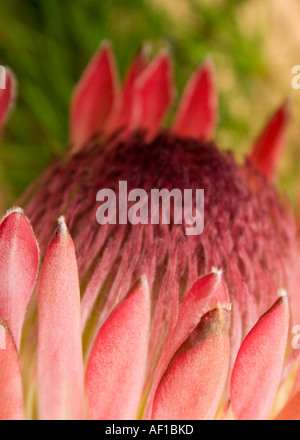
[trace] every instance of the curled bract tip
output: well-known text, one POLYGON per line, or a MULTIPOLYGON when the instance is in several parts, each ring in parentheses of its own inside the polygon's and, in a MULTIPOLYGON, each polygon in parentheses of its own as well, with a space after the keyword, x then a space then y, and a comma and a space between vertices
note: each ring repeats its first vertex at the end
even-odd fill
POLYGON ((5 350, 6 348, 6 339, 7 325, 6 321, 5 321, 0 318, 0 350, 5 350))
POLYGON ((279 289, 277 294, 279 299, 280 298, 281 298, 287 301, 288 300, 287 291, 285 289, 281 288, 282 289, 279 289))
POLYGON ((14 213, 19 213, 24 215, 24 212, 22 208, 20 207, 13 207, 7 211, 4 215, 1 220, 1 223, 10 215, 14 213))
POLYGON ((65 221, 65 217, 63 215, 59 217, 57 221, 59 230, 59 233, 64 233, 68 232, 68 229, 65 221))
POLYGON ((145 274, 141 276, 140 281, 141 286, 145 289, 149 290, 149 285, 147 276, 145 274))
POLYGON ((223 270, 221 268, 219 269, 215 267, 212 267, 211 272, 211 273, 216 275, 218 279, 219 283, 221 281, 223 274, 223 270))

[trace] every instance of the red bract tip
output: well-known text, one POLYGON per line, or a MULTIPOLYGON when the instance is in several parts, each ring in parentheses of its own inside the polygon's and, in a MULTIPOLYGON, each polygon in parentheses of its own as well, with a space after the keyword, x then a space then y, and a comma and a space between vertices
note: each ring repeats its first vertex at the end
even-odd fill
POLYGON ((16 81, 14 76, 12 72, 7 68, 5 68, 5 89, 0 89, 0 136, 2 131, 3 126, 11 108, 15 99, 16 91, 16 81))
POLYGON ((73 95, 71 107, 71 119, 70 123, 72 152, 76 153, 88 139, 104 130, 107 121, 115 102, 117 73, 113 54, 109 44, 105 43, 94 57, 85 71, 76 88, 73 95))
POLYGON ((135 290, 115 309, 101 328, 95 342, 88 362, 86 374, 86 382, 88 413, 89 419, 132 419, 137 417, 138 407, 144 381, 150 328, 150 317, 151 309, 149 288, 147 282, 143 280, 140 286, 135 290))
POLYGON ((76 259, 74 247, 63 218, 61 218, 58 232, 49 246, 42 269, 38 301, 38 364, 39 406, 40 414, 42 419, 82 419, 84 415, 83 370, 80 319, 80 293, 76 259))
POLYGON ((280 381, 284 358, 287 339, 289 320, 289 313, 287 299, 286 297, 280 297, 271 309, 264 315, 260 319, 244 340, 237 357, 231 379, 231 400, 233 412, 236 419, 243 420, 256 420, 267 419, 270 414, 280 381))
POLYGON ((114 109, 111 115, 106 131, 108 134, 113 132, 119 128, 128 128, 129 124, 133 117, 134 99, 134 94, 137 81, 141 74, 144 70, 147 64, 148 54, 148 46, 144 45, 141 50, 137 54, 128 70, 122 91, 120 92, 114 109))
POLYGON ((230 347, 228 331, 228 310, 219 308, 204 316, 199 325, 192 333, 176 354, 171 363, 159 386, 154 400, 152 418, 163 420, 167 419, 176 420, 196 419, 201 420, 214 418, 226 381, 228 371, 230 355, 230 347))
POLYGON ((35 281, 37 273, 39 260, 37 243, 30 225, 20 209, 16 209, 7 213, 0 226, 0 316, 7 321, 16 342, 17 348, 20 345, 21 333, 25 312, 35 281))
POLYGON ((269 178, 272 178, 274 174, 276 164, 280 156, 286 141, 288 124, 290 119, 290 102, 285 102, 270 120, 257 140, 252 150, 250 157, 251 162, 264 174, 269 178))
POLYGON ((163 119, 173 100, 174 94, 171 59, 167 51, 162 51, 149 65, 144 71, 137 82, 136 86, 132 119, 130 125, 130 130, 134 130, 138 129, 147 131, 147 141, 155 136, 163 119))
POLYGON ((181 137, 202 138, 206 140, 210 140, 213 134, 216 125, 218 109, 218 98, 216 90, 214 70, 211 62, 205 62, 192 76, 184 92, 178 112, 173 125, 173 130, 177 135, 181 137))
POLYGON ((18 420, 23 419, 23 403, 22 384, 20 367, 18 353, 11 333, 5 321, 0 318, 0 397, 1 395, 0 404, 0 420, 18 420))

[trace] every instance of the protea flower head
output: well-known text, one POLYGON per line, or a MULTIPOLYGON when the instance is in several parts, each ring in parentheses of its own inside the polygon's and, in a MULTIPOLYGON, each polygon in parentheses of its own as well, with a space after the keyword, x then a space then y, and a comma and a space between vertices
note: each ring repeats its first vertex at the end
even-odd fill
MULTIPOLYGON (((187 86, 174 121, 168 129, 161 130, 160 125, 174 97, 171 56, 164 50, 149 63, 144 49, 139 52, 130 67, 123 86, 119 87, 114 59, 109 45, 104 44, 88 66, 73 95, 70 126, 70 148, 66 156, 54 163, 29 189, 19 203, 24 210, 14 208, 6 214, 0 226, 0 394, 0 418, 83 419, 197 419, 232 418, 237 419, 300 418, 300 378, 297 353, 292 347, 292 326, 300 322, 298 242, 296 222, 286 199, 278 194, 273 184, 275 166, 284 143, 289 115, 289 104, 285 103, 270 120, 242 165, 237 165, 231 153, 220 152, 212 140, 217 117, 217 98, 212 64, 206 61, 193 75, 187 86), (110 188, 118 194, 119 181, 127 181, 128 189, 141 188, 149 194, 152 188, 205 189, 205 225, 202 235, 185 235, 184 224, 132 224, 120 223, 99 225, 96 220, 97 192, 102 188, 110 188)), ((14 82, 9 74, 8 88, 0 94, 0 127, 13 96, 14 82)))

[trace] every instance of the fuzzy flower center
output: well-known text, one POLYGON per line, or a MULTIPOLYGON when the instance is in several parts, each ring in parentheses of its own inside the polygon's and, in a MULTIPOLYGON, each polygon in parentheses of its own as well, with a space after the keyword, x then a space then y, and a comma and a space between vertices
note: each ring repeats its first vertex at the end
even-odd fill
POLYGON ((223 270, 233 306, 232 322, 231 327, 236 347, 258 318, 276 299, 278 288, 284 288, 288 290, 296 257, 295 226, 289 209, 284 202, 280 202, 276 191, 265 178, 248 163, 241 168, 236 164, 231 154, 220 152, 214 144, 188 139, 182 139, 163 132, 150 143, 145 142, 142 134, 138 134, 123 142, 112 139, 103 144, 90 140, 79 154, 53 165, 35 186, 26 211, 33 224, 43 252, 52 236, 56 218, 64 214, 76 247, 83 298, 83 323, 88 320, 98 326, 125 295, 132 284, 140 277, 146 274, 149 279, 154 305, 162 288, 166 290, 164 319, 156 320, 160 327, 168 326, 168 304, 182 301, 194 281, 215 267, 223 270), (151 189, 204 189, 205 213, 204 232, 200 235, 187 237, 183 225, 118 225, 99 225, 96 219, 96 212, 99 204, 96 200, 96 193, 103 188, 110 188, 118 193, 119 181, 127 181, 128 191, 139 187, 150 193, 151 189))

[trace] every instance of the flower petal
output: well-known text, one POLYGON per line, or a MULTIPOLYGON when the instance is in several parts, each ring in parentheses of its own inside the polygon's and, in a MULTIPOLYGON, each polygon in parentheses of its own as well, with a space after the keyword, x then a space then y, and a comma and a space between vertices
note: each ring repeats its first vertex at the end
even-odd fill
POLYGON ((216 124, 218 108, 218 96, 216 92, 215 80, 213 67, 211 63, 206 61, 192 76, 185 89, 179 109, 173 125, 173 130, 178 136, 183 137, 202 138, 206 140, 210 140, 213 134, 216 124))
POLYGON ((226 381, 228 371, 230 355, 230 345, 228 331, 228 325, 229 311, 219 308, 204 316, 198 326, 176 354, 161 382, 156 393, 153 406, 152 418, 162 420, 178 420, 214 419, 226 381))
POLYGON ((257 323, 244 340, 237 357, 234 367, 231 380, 231 402, 234 415, 236 419, 243 420, 247 419, 254 420, 268 418, 279 386, 283 364, 287 339, 289 318, 289 314, 287 298, 283 295, 266 314, 261 317, 257 323))
POLYGON ((128 296, 111 314, 101 328, 98 334, 89 358, 86 374, 86 382, 88 413, 89 419, 129 419, 136 418, 140 398, 144 380, 150 327, 150 313, 151 309, 149 288, 146 280, 142 280, 141 285, 128 296))
POLYGON ((107 129, 107 133, 112 133, 119 128, 126 128, 129 124, 132 119, 132 115, 134 106, 134 95, 136 83, 141 74, 144 70, 147 64, 147 60, 148 46, 144 45, 138 53, 134 59, 127 73, 123 88, 121 92, 116 106, 110 118, 107 129))
POLYGON ((283 409, 276 418, 276 420, 300 420, 300 392, 299 392, 294 396, 293 396, 283 409))
POLYGON ((171 60, 168 52, 163 50, 149 65, 144 71, 137 81, 134 102, 134 106, 132 118, 130 125, 131 130, 139 129, 147 131, 147 139, 149 140, 155 136, 162 121, 167 111, 173 100, 174 95, 171 60))
POLYGON ((91 61, 83 75, 73 94, 71 109, 71 119, 70 123, 72 152, 76 153, 86 141, 94 135, 102 131, 104 128, 114 104, 116 92, 116 80, 117 76, 114 58, 109 44, 105 43, 91 61))
POLYGON ((0 89, 0 136, 2 131, 6 118, 12 106, 15 99, 16 91, 16 81, 14 76, 12 72, 7 68, 5 68, 5 76, 6 74, 5 83, 5 89, 0 89))
POLYGON ((38 267, 38 260, 39 260, 37 243, 31 227, 28 222, 21 209, 15 209, 7 213, 0 226, 0 317, 7 321, 12 333, 17 346, 19 349, 22 327, 25 313, 28 302, 35 283, 38 267))
POLYGON ((187 296, 180 309, 177 323, 170 347, 170 351, 174 353, 199 323, 202 316, 209 311, 213 309, 218 305, 222 307, 226 307, 229 301, 227 288, 222 280, 222 271, 213 271, 212 273, 199 279, 192 287, 187 296))
POLYGON ((24 418, 23 411, 23 398, 22 383, 19 359, 17 349, 14 342, 13 337, 5 321, 0 318, 0 397, 1 395, 0 404, 0 420, 19 420, 24 418))
POLYGON ((82 419, 84 415, 83 370, 80 319, 80 296, 76 257, 73 243, 63 219, 61 217, 59 228, 48 249, 42 270, 40 284, 38 303, 38 368, 39 402, 40 415, 42 419, 82 419))
POLYGON ((151 417, 151 408, 156 390, 161 379, 173 356, 183 343, 188 339, 190 335, 197 326, 204 315, 217 307, 227 307, 229 299, 227 289, 222 279, 222 271, 213 270, 210 274, 204 276, 194 283, 183 303, 179 311, 177 322, 175 328, 168 338, 158 364, 155 370, 154 378, 149 395, 145 413, 146 418, 151 417))
POLYGON ((290 102, 285 102, 270 120, 257 140, 251 152, 250 159, 259 170, 269 178, 272 178, 274 173, 276 164, 278 161, 286 141, 288 124, 290 120, 290 102))

